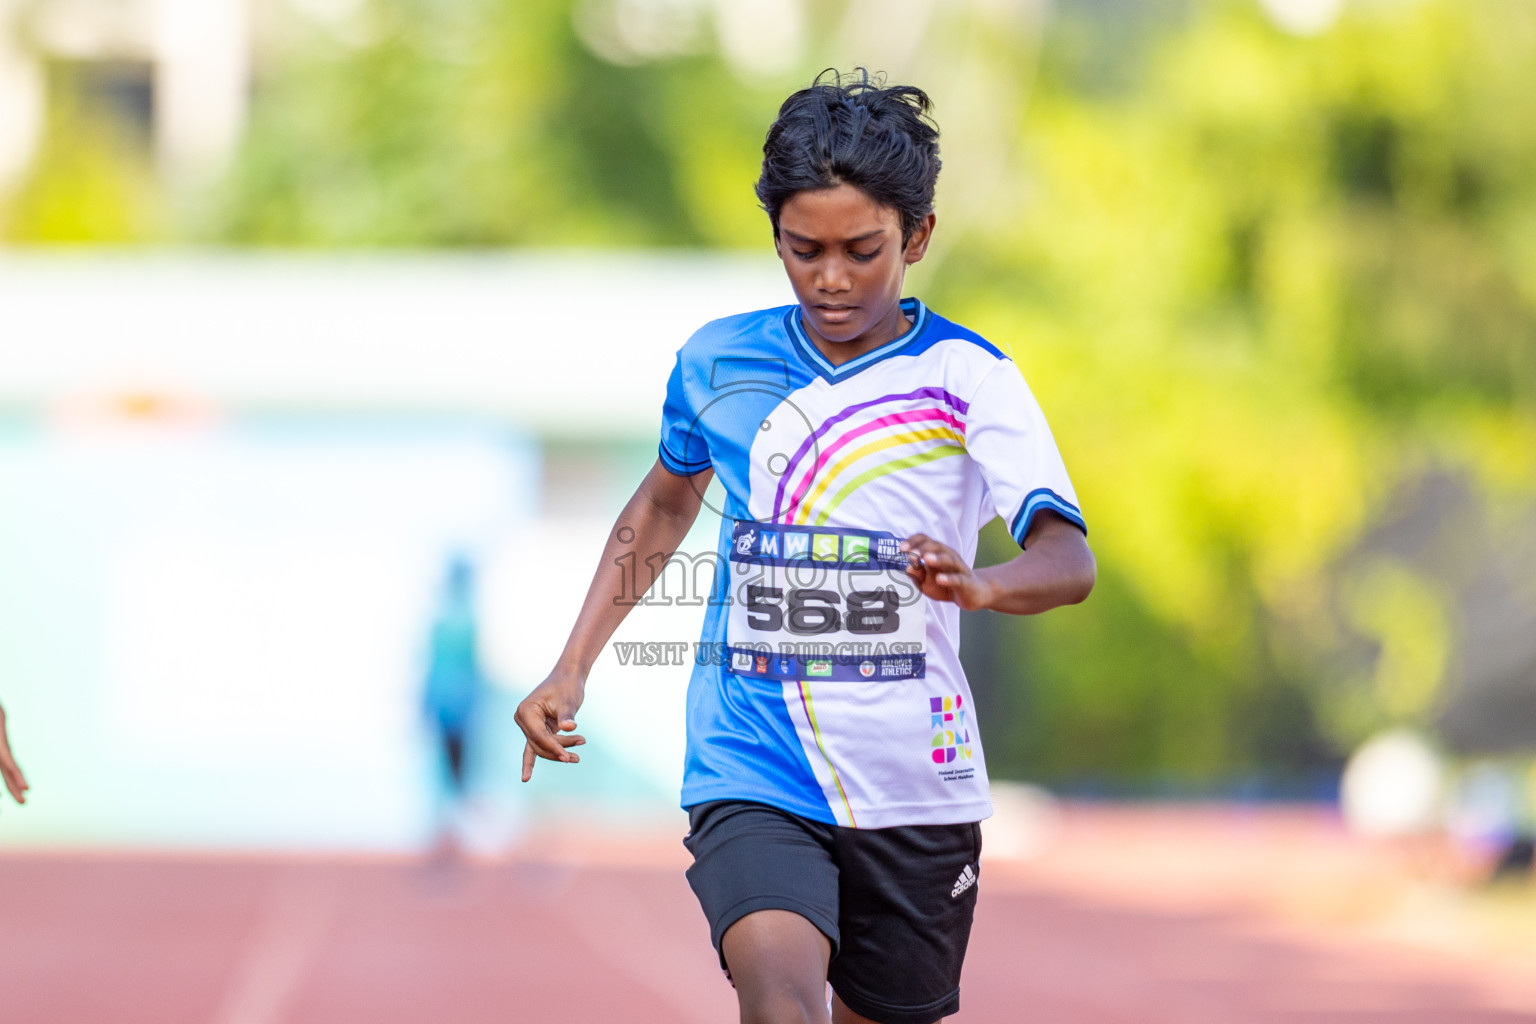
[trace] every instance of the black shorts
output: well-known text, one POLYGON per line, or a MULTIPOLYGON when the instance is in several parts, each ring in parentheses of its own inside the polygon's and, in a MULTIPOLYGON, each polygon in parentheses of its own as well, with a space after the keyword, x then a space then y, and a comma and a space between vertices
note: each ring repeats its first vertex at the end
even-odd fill
POLYGON ((881 1024, 929 1024, 958 1010, 960 975, 975 908, 981 839, 977 823, 857 829, 819 823, 760 803, 719 800, 689 808, 691 831, 684 843, 695 859, 686 875, 710 923, 712 941, 718 952, 725 931, 743 916, 762 909, 785 909, 807 918, 831 941, 832 953, 827 979, 848 1008, 881 1024))

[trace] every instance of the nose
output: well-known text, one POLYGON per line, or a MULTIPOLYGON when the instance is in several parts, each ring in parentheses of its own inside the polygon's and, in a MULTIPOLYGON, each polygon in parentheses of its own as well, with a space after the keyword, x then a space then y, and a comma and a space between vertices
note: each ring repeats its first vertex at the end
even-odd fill
POLYGON ((846 262, 835 257, 823 259, 820 267, 816 284, 819 290, 828 293, 838 293, 848 291, 851 287, 851 280, 846 262))

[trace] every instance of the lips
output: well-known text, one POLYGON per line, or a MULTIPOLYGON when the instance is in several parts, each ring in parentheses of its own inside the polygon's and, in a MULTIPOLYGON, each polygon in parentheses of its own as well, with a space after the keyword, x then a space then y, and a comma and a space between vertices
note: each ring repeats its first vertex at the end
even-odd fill
POLYGON ((857 311, 859 307, 850 305, 818 305, 814 307, 822 319, 828 322, 839 323, 850 319, 857 311))

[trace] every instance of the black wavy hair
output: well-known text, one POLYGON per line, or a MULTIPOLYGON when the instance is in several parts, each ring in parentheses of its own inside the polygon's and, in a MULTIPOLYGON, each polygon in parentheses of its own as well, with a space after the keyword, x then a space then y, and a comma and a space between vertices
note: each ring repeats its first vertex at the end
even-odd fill
POLYGON ((900 216, 904 246, 932 210, 936 181, 941 165, 938 153, 938 129, 928 115, 932 105, 926 93, 914 86, 886 86, 882 77, 873 77, 861 67, 846 77, 832 68, 819 74, 811 86, 787 97, 766 136, 761 174, 755 190, 778 238, 780 208, 796 194, 848 184, 858 188, 880 204, 894 208, 900 216))

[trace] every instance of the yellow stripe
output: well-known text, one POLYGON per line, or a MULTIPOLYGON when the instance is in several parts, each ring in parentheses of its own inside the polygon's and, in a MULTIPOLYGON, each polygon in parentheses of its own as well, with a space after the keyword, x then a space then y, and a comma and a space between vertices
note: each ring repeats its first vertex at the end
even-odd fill
POLYGON ((824 525, 834 510, 850 495, 860 487, 874 479, 892 472, 948 456, 962 454, 965 448, 951 445, 939 445, 924 452, 882 464, 858 476, 839 491, 817 517, 814 525, 824 525))
POLYGON ((861 458, 883 449, 924 440, 944 438, 963 445, 964 440, 949 427, 935 427, 893 435, 868 443, 841 458, 822 474, 817 484, 804 496, 797 511, 800 523, 806 522, 809 509, 837 475, 861 458))
POLYGON ((822 754, 832 775, 835 784, 848 816, 850 826, 857 827, 851 808, 837 771, 825 749, 816 719, 815 713, 808 682, 803 681, 799 684, 809 719, 818 748, 822 754))

